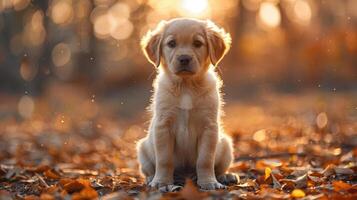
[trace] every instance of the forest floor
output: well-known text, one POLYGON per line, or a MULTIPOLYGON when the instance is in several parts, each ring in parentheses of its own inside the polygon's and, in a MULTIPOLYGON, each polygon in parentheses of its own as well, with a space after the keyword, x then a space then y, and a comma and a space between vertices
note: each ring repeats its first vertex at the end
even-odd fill
POLYGON ((79 99, 74 94, 61 98, 57 97, 35 98, 36 112, 28 119, 23 119, 18 113, 19 109, 25 117, 28 110, 18 105, 18 97, 1 96, 0 104, 0 199, 95 199, 99 197, 103 199, 201 199, 210 197, 214 199, 287 199, 295 198, 312 199, 357 199, 357 94, 350 92, 331 92, 327 93, 310 91, 300 94, 265 94, 258 98, 239 101, 228 101, 225 107, 224 123, 227 133, 233 137, 235 152, 235 160, 229 171, 240 176, 239 184, 230 186, 226 190, 207 192, 198 190, 193 182, 188 180, 184 188, 180 192, 162 194, 156 191, 149 191, 144 184, 144 179, 140 176, 136 159, 135 144, 146 133, 148 115, 138 114, 137 120, 125 120, 117 117, 117 109, 126 105, 117 101, 105 101, 90 94, 87 100, 79 99))

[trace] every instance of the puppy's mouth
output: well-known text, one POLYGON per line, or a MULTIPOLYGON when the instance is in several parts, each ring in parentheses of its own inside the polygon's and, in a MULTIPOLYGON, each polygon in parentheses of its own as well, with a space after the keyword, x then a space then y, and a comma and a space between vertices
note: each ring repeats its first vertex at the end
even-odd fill
POLYGON ((196 73, 189 67, 180 67, 176 70, 175 74, 181 76, 186 76, 193 75, 196 73))

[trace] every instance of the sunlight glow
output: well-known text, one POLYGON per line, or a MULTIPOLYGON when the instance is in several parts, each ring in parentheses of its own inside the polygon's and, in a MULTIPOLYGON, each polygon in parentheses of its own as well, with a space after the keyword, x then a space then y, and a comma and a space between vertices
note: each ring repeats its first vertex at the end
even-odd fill
POLYGON ((208 7, 208 1, 206 0, 182 0, 181 5, 181 7, 182 9, 190 14, 195 15, 199 15, 203 13, 208 7))
POLYGON ((264 141, 267 137, 266 136, 267 134, 265 129, 261 129, 261 130, 256 131, 253 136, 253 139, 258 142, 260 142, 264 141))
POLYGON ((316 123, 318 127, 318 128, 323 129, 325 126, 326 128, 326 126, 328 122, 328 118, 326 113, 324 112, 322 112, 318 114, 316 118, 316 123))
POLYGON ((58 24, 63 25, 67 24, 71 22, 74 16, 74 12, 71 3, 66 1, 57 1, 53 6, 53 7, 51 11, 51 17, 54 23, 58 24))
POLYGON ((25 95, 21 97, 18 103, 18 113, 19 113, 21 117, 26 118, 30 118, 32 116, 35 106, 34 100, 30 97, 26 95, 25 95))
POLYGON ((294 6, 294 12, 298 20, 298 22, 304 25, 310 24, 309 23, 311 19, 312 13, 311 8, 308 2, 307 2, 303 0, 297 0, 294 6))
POLYGON ((281 15, 279 10, 275 4, 268 2, 264 2, 266 3, 262 3, 259 10, 259 17, 261 21, 265 25, 273 28, 279 26, 279 25, 281 21, 281 15))
POLYGON ((70 61, 71 57, 71 51, 68 45, 64 43, 59 43, 53 48, 52 53, 52 60, 55 66, 60 67, 65 65, 70 61))

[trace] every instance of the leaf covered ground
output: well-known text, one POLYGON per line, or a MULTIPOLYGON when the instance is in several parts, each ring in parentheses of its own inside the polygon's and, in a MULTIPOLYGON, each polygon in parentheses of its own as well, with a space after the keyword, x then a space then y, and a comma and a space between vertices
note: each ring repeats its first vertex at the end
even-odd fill
POLYGON ((301 94, 262 95, 237 101, 228 100, 225 109, 226 115, 224 119, 226 130, 233 137, 235 150, 235 161, 229 171, 240 176, 239 184, 230 186, 227 190, 208 192, 198 190, 193 182, 187 179, 186 186, 179 192, 162 194, 156 191, 150 191, 145 187, 144 180, 138 172, 138 165, 136 161, 135 142, 145 135, 147 117, 137 117, 138 120, 122 120, 116 116, 118 101, 108 101, 90 95, 86 98, 78 98, 78 94, 67 95, 63 100, 59 97, 53 98, 56 94, 46 95, 51 97, 36 99, 36 112, 30 119, 23 119, 17 114, 18 106, 13 97, 4 96, 0 99, 0 199, 136 199, 205 199, 290 199, 294 198, 313 199, 357 199, 357 95, 353 93, 319 93, 310 92, 301 94))

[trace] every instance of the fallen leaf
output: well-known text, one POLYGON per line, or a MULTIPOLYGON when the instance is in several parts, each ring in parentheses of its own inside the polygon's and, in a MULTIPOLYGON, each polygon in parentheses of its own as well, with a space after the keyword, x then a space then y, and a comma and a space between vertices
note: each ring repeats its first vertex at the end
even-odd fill
POLYGON ((24 200, 38 200, 39 198, 37 196, 33 195, 28 195, 24 197, 24 200))
POLYGON ((60 179, 61 177, 59 173, 52 169, 48 169, 50 170, 46 170, 44 173, 44 177, 45 176, 50 179, 60 179))
POLYGON ((72 181, 64 185, 64 191, 65 189, 68 193, 72 193, 81 191, 85 186, 83 184, 76 180, 75 180, 73 181, 72 181))
POLYGON ((254 180, 248 179, 245 183, 237 185, 236 186, 236 187, 241 188, 243 188, 249 190, 256 190, 254 189, 259 188, 259 186, 254 180))
POLYGON ((333 170, 335 170, 336 174, 345 175, 353 175, 354 173, 354 171, 352 169, 344 167, 337 167, 333 170))
POLYGON ((249 164, 248 166, 246 162, 238 162, 234 163, 230 168, 230 171, 236 172, 239 171, 247 171, 249 168, 249 164))
POLYGON ((43 193, 52 194, 59 191, 60 188, 56 185, 52 185, 52 186, 47 187, 49 188, 44 188, 43 191, 43 193))
POLYGON ((299 189, 294 189, 291 193, 291 197, 296 198, 301 198, 306 196, 305 192, 303 190, 299 189))
POLYGON ((86 187, 83 189, 78 193, 74 193, 72 197, 73 200, 81 200, 96 199, 98 197, 98 193, 92 188, 90 187, 86 187))
POLYGON ((316 172, 311 172, 307 174, 310 176, 318 177, 322 178, 324 175, 322 173, 316 172))
POLYGON ((42 173, 50 169, 51 168, 47 165, 40 165, 36 167, 31 169, 28 169, 28 171, 30 171, 38 173, 42 173))
POLYGON ((86 179, 81 178, 77 179, 77 181, 86 187, 90 187, 91 186, 91 182, 87 179, 86 179))
POLYGON ((271 175, 272 170, 268 167, 266 167, 265 170, 265 182, 271 175))
POLYGON ((273 188, 278 189, 280 189, 282 187, 280 183, 276 178, 274 174, 271 174, 271 175, 273 182, 273 188))
POLYGON ((354 158, 353 153, 352 151, 351 151, 347 153, 342 156, 341 156, 340 160, 343 164, 345 162, 349 162, 353 161, 354 158))
POLYGON ((263 170, 268 167, 270 168, 274 168, 279 167, 283 164, 278 160, 272 159, 267 159, 263 160, 258 160, 256 163, 256 169, 263 170))
POLYGON ((293 191, 291 190, 295 189, 296 184, 295 184, 294 180, 288 179, 281 179, 280 182, 282 183, 282 187, 281 188, 286 191, 293 191))
POLYGON ((202 199, 206 197, 207 195, 207 193, 199 192, 198 189, 193 183, 191 179, 187 179, 186 183, 183 189, 179 192, 183 199, 195 200, 196 199, 202 199))
POLYGON ((40 195, 40 199, 43 200, 53 200, 56 198, 52 195, 47 193, 44 193, 40 195))
POLYGON ((328 177, 334 174, 335 174, 335 170, 333 170, 337 167, 336 166, 332 164, 330 165, 329 165, 325 168, 323 172, 322 172, 325 177, 328 177))
POLYGON ((307 174, 305 174, 299 177, 295 180, 294 181, 296 185, 297 188, 306 188, 308 183, 308 179, 307 174))
POLYGON ((67 184, 75 180, 68 178, 63 178, 61 179, 60 179, 59 183, 62 187, 67 184))
POLYGON ((352 189, 352 185, 349 184, 342 181, 333 181, 332 184, 334 188, 334 190, 338 192, 342 191, 346 191, 350 189, 351 187, 352 189))
POLYGON ((114 200, 121 199, 125 200, 127 199, 131 199, 128 195, 127 193, 123 192, 113 192, 115 193, 111 193, 101 197, 102 200, 114 200))

